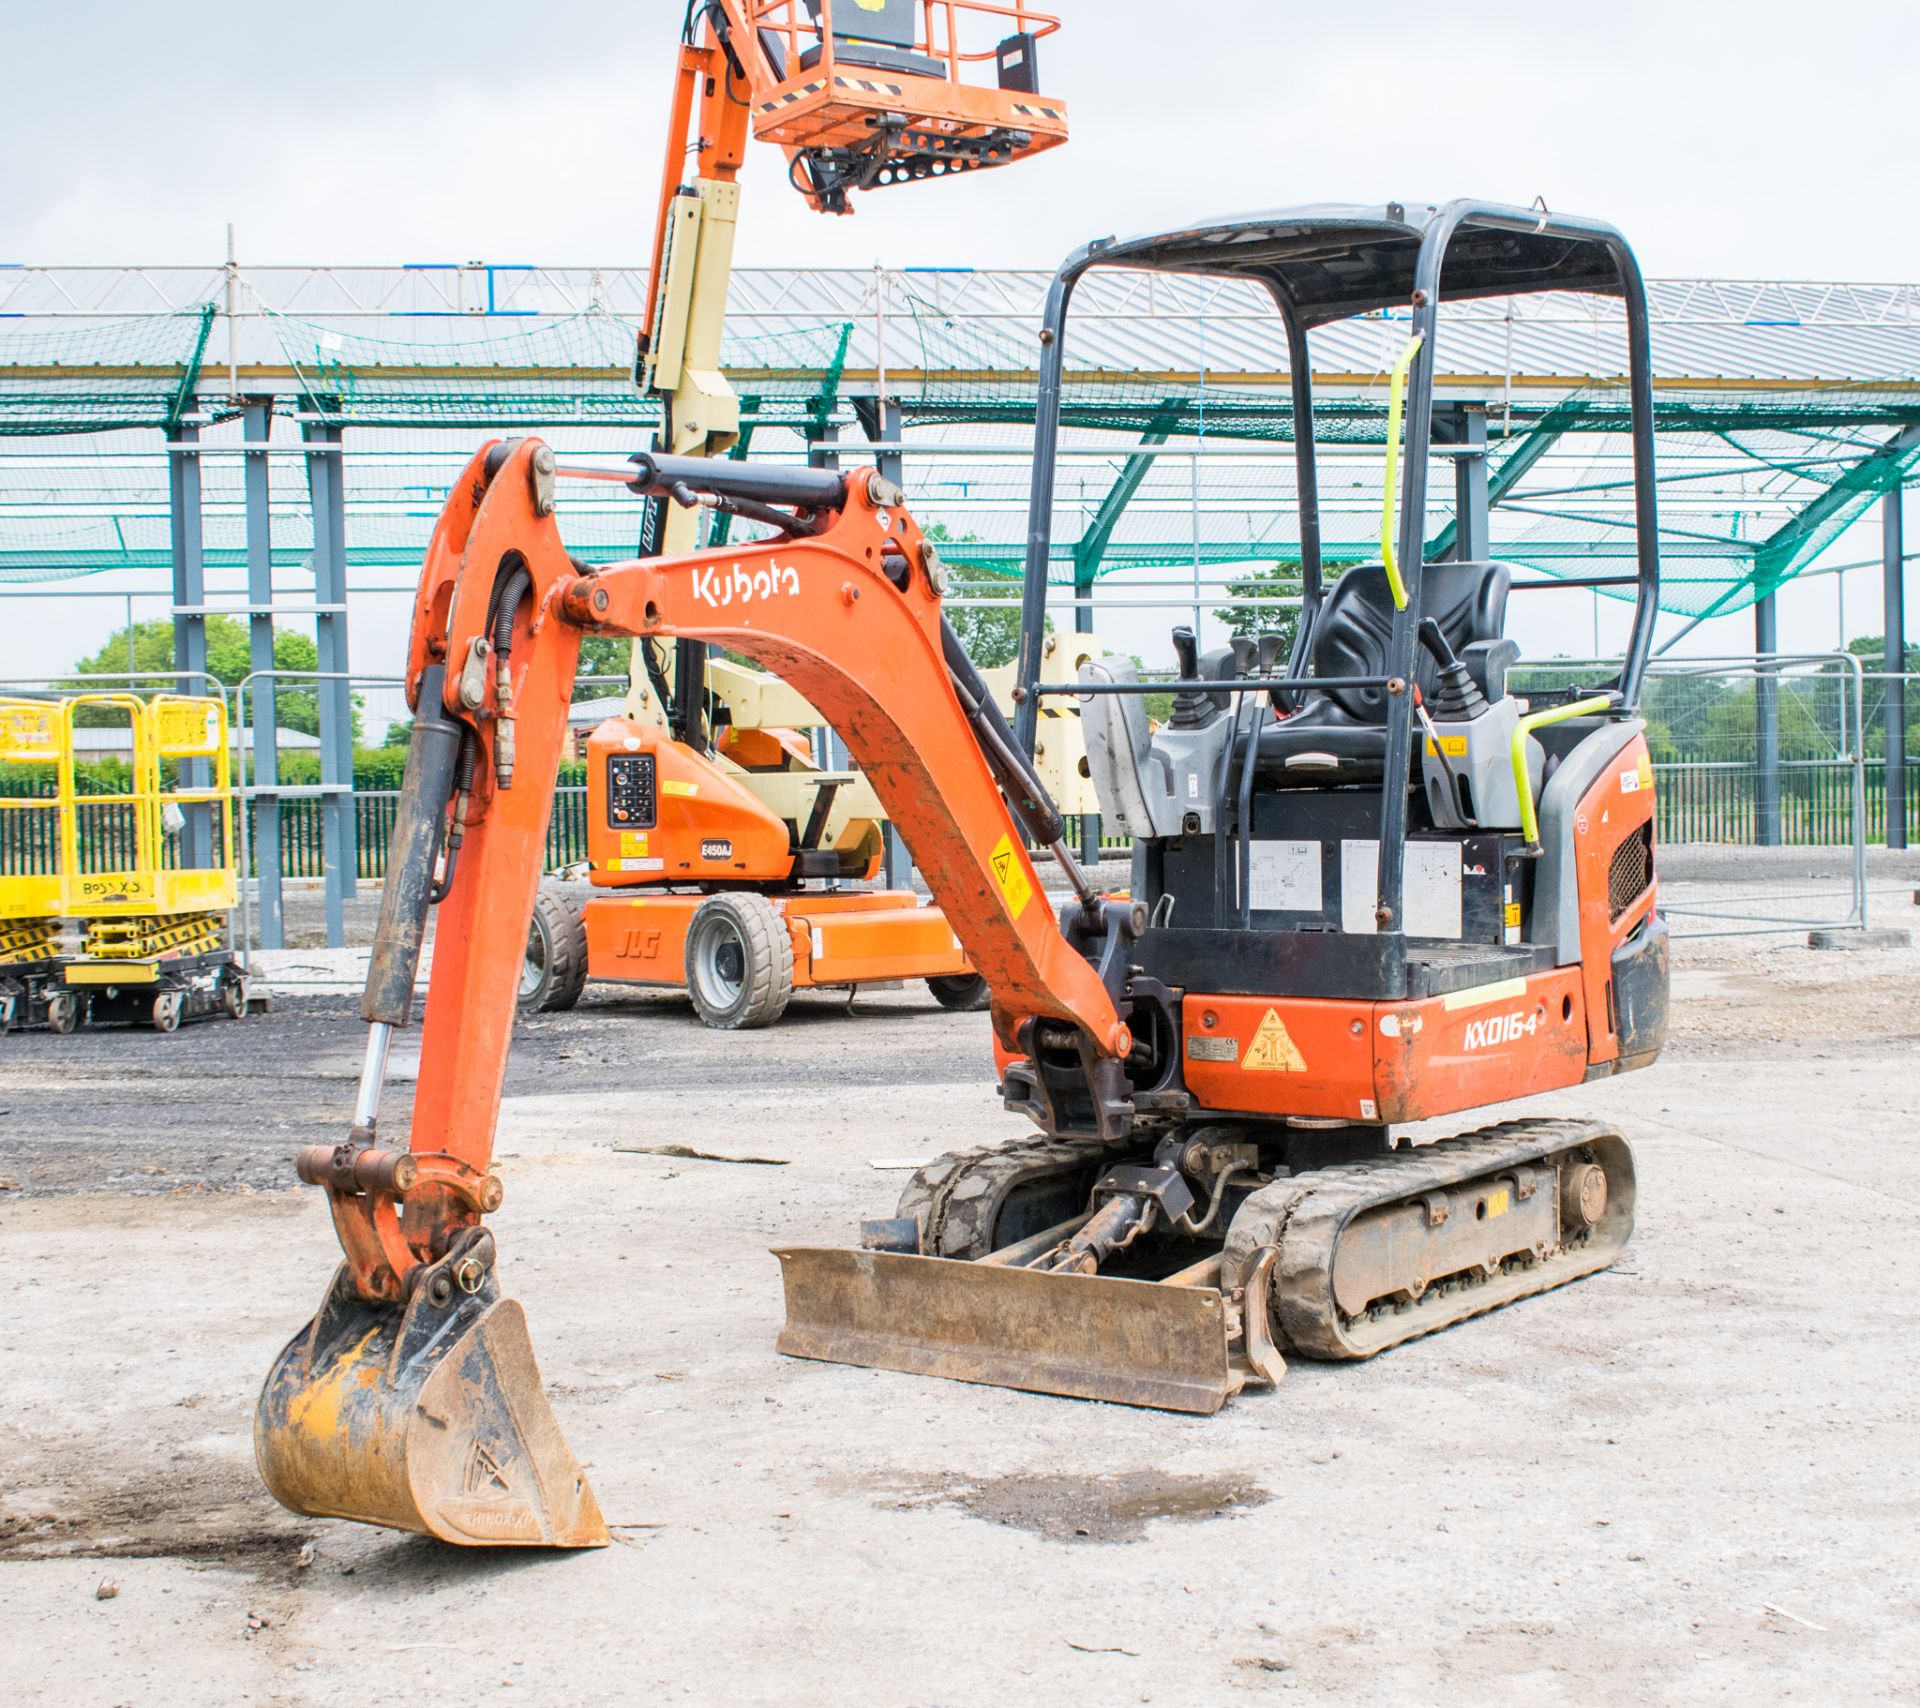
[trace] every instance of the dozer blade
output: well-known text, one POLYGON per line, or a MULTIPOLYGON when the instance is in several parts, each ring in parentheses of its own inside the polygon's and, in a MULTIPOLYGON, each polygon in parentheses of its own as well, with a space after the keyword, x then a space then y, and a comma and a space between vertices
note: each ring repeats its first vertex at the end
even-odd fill
POLYGON ((423 1286, 404 1309, 361 1301, 343 1265, 315 1319, 286 1346, 268 1377, 255 1412, 255 1453, 265 1483, 279 1502, 298 1513, 373 1523, 464 1545, 601 1546, 610 1540, 596 1500, 550 1409, 518 1302, 502 1298, 490 1272, 475 1294, 459 1291, 437 1306, 423 1286))
POLYGON ((976 1262, 840 1248, 777 1250, 784 1277, 787 1317, 776 1348, 787 1355, 1081 1398, 1203 1414, 1215 1412, 1239 1384, 1230 1368, 1224 1301, 1217 1290, 1106 1277, 1056 1274, 976 1262))

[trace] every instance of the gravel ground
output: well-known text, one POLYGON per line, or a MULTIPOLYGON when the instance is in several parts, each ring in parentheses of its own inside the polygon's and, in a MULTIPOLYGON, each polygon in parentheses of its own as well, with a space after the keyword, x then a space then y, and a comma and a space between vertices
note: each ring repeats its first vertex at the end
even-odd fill
MULTIPOLYGON (((181 1031, 10 1038, 0 1045, 0 1237, 14 1304, 0 1355, 0 1587, 11 1701, 360 1704, 376 1696, 528 1694, 532 1701, 935 1704, 1259 1700, 1583 1704, 1913 1701, 1920 1696, 1920 1389, 1909 1257, 1920 1194, 1920 949, 1814 955, 1789 938, 1689 943, 1678 954, 1673 1044, 1658 1068, 1529 1105, 1619 1120, 1640 1155, 1641 1225, 1627 1261, 1605 1275, 1351 1368, 1296 1364, 1283 1387, 1197 1420, 781 1359, 771 1351, 781 1303, 772 1243, 844 1241, 858 1217, 887 1210, 904 1176, 872 1165, 1012 1132, 991 1093, 985 1017, 947 1015, 917 990, 799 1001, 779 1029, 745 1038, 704 1032, 681 999, 598 992, 579 1011, 521 1027, 501 1119, 503 1279, 526 1305, 558 1416, 619 1530, 613 1549, 565 1558, 471 1552, 281 1512, 256 1484, 247 1431, 253 1393, 279 1345, 316 1304, 337 1254, 318 1196, 286 1186, 289 1149, 340 1130, 362 1039, 350 995, 280 994, 270 1016, 181 1031), (749 1167, 620 1153, 624 1141, 785 1158, 787 1167, 749 1167)), ((1881 922, 1920 927, 1915 909, 1888 905, 1881 922)))

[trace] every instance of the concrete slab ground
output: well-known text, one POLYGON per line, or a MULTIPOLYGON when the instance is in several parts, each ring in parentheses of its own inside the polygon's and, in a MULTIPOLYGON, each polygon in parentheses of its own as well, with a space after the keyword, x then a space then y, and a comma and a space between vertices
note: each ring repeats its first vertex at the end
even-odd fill
POLYGON ((289 1149, 338 1125, 350 1100, 359 1033, 348 998, 302 995, 247 1023, 0 1043, 0 1241, 9 1307, 0 1341, 0 1693, 8 1702, 335 1705, 390 1700, 928 1705, 1251 1701, 1587 1704, 1911 1701, 1920 1696, 1920 1390, 1911 1250, 1920 1206, 1920 949, 1823 956, 1781 940, 1685 946, 1670 1053, 1654 1070, 1531 1105, 1616 1118, 1638 1148, 1641 1215, 1634 1247, 1614 1271, 1350 1368, 1296 1363, 1283 1386, 1200 1420, 779 1359, 776 1242, 836 1242, 891 1203, 905 1176, 872 1165, 1012 1132, 988 1084, 985 1016, 948 1016, 916 992, 800 1002, 780 1029, 746 1038, 703 1032, 680 1000, 598 993, 579 1011, 522 1026, 502 1122, 503 1280, 526 1307, 557 1414, 617 1527, 613 1548, 567 1557, 478 1552, 282 1513, 256 1484, 247 1432, 253 1393, 280 1344, 319 1302, 336 1250, 316 1193, 282 1189, 289 1149), (785 1167, 691 1161, 615 1151, 631 1141, 785 1158, 785 1167))

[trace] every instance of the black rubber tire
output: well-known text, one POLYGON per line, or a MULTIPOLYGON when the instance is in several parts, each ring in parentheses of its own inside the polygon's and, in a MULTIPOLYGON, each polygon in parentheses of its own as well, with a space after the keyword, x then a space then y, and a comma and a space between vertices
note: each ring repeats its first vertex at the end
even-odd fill
POLYGON ((787 1008, 793 989, 793 950, 784 919, 766 898, 749 892, 712 895, 697 909, 687 933, 685 956, 687 988, 700 1019, 710 1028, 724 1030, 756 1029, 775 1023, 787 1008))
POLYGON ((928 978, 925 982, 936 1002, 945 1009, 956 1012, 976 1012, 988 1009, 992 1001, 992 992, 985 979, 976 973, 928 978))
POLYGON ((555 1011, 571 1009, 578 1002, 587 981, 588 961, 583 900, 573 892, 558 885, 543 885, 537 895, 529 930, 529 943, 518 995, 519 1006, 530 1011, 555 1011))

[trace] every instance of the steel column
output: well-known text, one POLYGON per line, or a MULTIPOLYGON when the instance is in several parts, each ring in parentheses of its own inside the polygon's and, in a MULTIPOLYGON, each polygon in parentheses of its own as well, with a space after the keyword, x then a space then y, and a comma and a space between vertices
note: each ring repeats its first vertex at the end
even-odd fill
MULTIPOLYGON (((176 685, 178 693, 197 695, 208 692, 202 495, 200 458, 193 453, 168 452, 174 662, 181 675, 176 685)), ((184 867, 205 869, 214 865, 214 809, 206 804, 187 807, 181 838, 181 862, 184 867)), ((181 760, 181 783, 187 787, 204 787, 209 782, 209 762, 198 759, 181 760)), ((181 422, 169 435, 181 445, 198 442, 199 426, 181 422)))
MULTIPOLYGON (((898 446, 903 425, 902 411, 898 403, 890 399, 861 396, 850 399, 857 420, 871 442, 898 446)), ((875 465, 883 477, 903 486, 903 454, 896 449, 875 453, 875 465)))
MULTIPOLYGON (((314 542, 313 562, 316 614, 317 698, 322 783, 339 791, 322 798, 323 862, 327 940, 330 947, 345 946, 345 905, 357 891, 353 784, 352 695, 349 680, 344 523, 344 464, 338 449, 331 454, 311 453, 306 457, 314 542)), ((310 444, 342 445, 340 427, 309 422, 302 431, 310 444)))
POLYGON ((1779 846, 1781 841, 1780 746, 1777 670, 1766 663, 1767 656, 1779 652, 1776 595, 1770 591, 1755 601, 1756 698, 1755 705, 1756 763, 1755 802, 1755 840, 1759 846, 1779 846))
MULTIPOLYGON (((277 790, 277 697, 271 675, 256 681, 250 689, 254 788, 262 791, 253 800, 253 839, 257 877, 259 945, 264 950, 284 947, 280 803, 277 790)), ((244 454, 244 499, 251 672, 270 672, 275 668, 272 602, 270 457, 262 450, 244 454)), ((272 433, 272 403, 268 396, 245 399, 242 423, 244 442, 266 444, 272 433)))
POLYGON ((1487 447, 1487 422, 1484 407, 1449 403, 1436 409, 1434 421, 1435 443, 1473 447, 1453 458, 1456 512, 1452 537, 1445 550, 1437 554, 1458 561, 1485 561, 1490 553, 1490 492, 1487 447))
POLYGON ((1884 599, 1884 669, 1887 673, 1884 703, 1885 733, 1886 846, 1890 849, 1906 849, 1906 700, 1904 676, 1906 665, 1905 567, 1903 487, 1896 485, 1882 499, 1884 599))
MULTIPOLYGON (((1490 511, 1504 500, 1562 436, 1565 427, 1550 417, 1517 441, 1503 441, 1509 446, 1495 471, 1490 471, 1486 484, 1487 508, 1490 528, 1490 511)), ((1446 523, 1429 544, 1427 554, 1429 561, 1456 560, 1455 543, 1459 531, 1457 518, 1446 523)))

